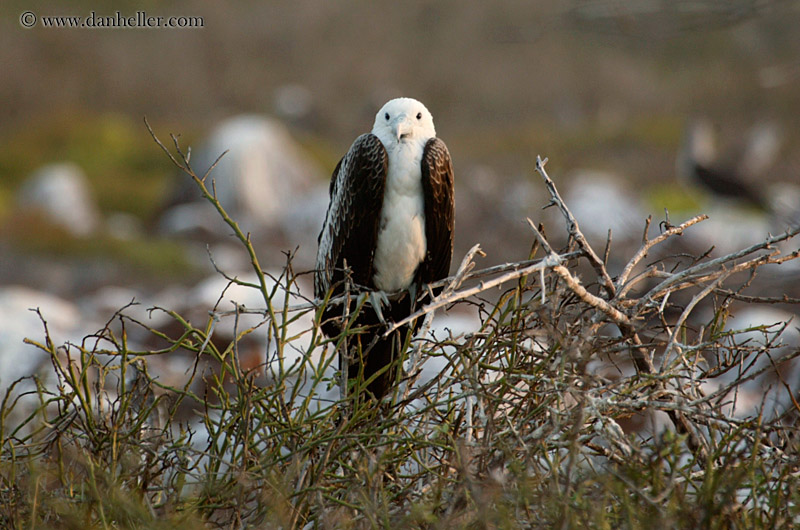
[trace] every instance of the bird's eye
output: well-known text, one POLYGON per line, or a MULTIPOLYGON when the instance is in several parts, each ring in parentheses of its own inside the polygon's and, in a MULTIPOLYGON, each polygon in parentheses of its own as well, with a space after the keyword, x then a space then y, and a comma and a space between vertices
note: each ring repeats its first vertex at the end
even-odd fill
POLYGON ((420 112, 418 112, 416 116, 416 117, 419 121, 422 117, 422 113, 420 112))
POLYGON ((388 112, 386 113, 385 114, 385 119, 388 121, 390 118, 390 116, 388 112))

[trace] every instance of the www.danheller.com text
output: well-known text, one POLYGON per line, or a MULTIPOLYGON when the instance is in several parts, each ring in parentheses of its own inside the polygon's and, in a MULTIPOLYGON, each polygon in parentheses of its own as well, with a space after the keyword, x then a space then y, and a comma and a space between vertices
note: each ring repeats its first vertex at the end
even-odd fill
MULTIPOLYGON (((87 16, 39 16, 42 27, 67 28, 71 27, 88 28, 191 28, 204 27, 203 16, 169 16, 151 15, 144 11, 137 11, 128 17, 119 11, 115 11, 113 15, 102 15, 92 10, 87 16)), ((26 26, 31 27, 30 20, 34 20, 33 13, 25 12, 28 16, 23 22, 26 26)))

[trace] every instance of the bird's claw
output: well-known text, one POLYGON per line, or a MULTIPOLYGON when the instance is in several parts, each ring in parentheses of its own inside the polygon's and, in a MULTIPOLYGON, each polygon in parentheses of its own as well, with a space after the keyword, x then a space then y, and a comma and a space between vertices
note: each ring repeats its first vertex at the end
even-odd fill
POLYGON ((381 291, 372 291, 369 295, 369 302, 378 317, 379 321, 383 324, 387 324, 382 313, 382 307, 389 307, 390 303, 388 298, 385 292, 381 291))

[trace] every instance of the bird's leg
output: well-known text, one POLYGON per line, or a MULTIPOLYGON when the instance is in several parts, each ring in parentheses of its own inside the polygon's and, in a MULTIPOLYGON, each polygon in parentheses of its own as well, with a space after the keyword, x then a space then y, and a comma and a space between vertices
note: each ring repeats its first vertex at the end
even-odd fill
POLYGON ((389 307, 390 303, 388 298, 385 292, 381 290, 377 291, 371 291, 369 295, 369 301, 375 312, 379 320, 382 324, 386 324, 385 318, 382 313, 382 307, 384 306, 389 307))
POLYGON ((417 282, 412 282, 410 286, 409 285, 408 290, 410 297, 410 307, 413 308, 415 307, 417 302, 418 286, 417 282))

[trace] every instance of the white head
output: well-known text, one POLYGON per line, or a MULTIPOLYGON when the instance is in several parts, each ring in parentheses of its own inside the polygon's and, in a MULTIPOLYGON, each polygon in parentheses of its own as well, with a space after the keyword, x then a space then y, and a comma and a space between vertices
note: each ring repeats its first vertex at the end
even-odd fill
POLYGON ((414 143, 423 144, 436 135, 432 115, 422 103, 412 98, 399 98, 388 101, 377 113, 372 131, 382 142, 386 148, 403 143, 414 143))
POLYGON ((702 119, 698 119, 689 125, 687 136, 688 147, 690 156, 697 162, 707 166, 714 162, 716 157, 715 134, 712 124, 708 120, 702 119))
POLYGON ((694 173, 696 164, 708 167, 713 164, 716 158, 715 136, 712 124, 706 119, 698 118, 689 123, 684 134, 684 138, 679 150, 676 163, 678 178, 687 182, 694 173))

